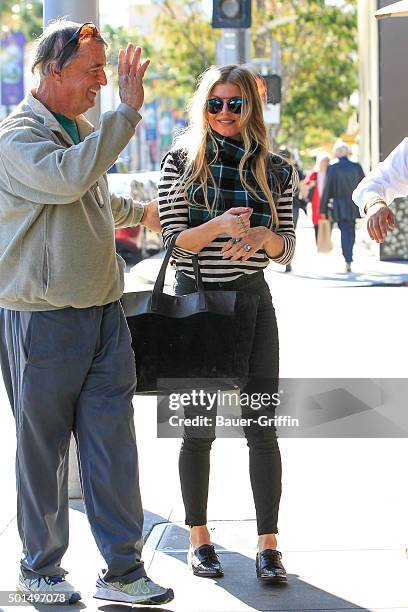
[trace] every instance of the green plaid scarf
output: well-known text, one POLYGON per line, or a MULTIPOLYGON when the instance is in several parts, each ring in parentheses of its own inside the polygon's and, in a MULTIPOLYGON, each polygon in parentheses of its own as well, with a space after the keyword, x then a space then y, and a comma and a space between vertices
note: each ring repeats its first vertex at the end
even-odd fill
MULTIPOLYGON (((245 165, 243 172, 246 181, 255 191, 259 198, 255 198, 245 187, 241 181, 238 168, 245 151, 243 142, 219 135, 213 132, 213 135, 218 147, 217 152, 211 139, 208 140, 206 153, 210 171, 218 188, 217 198, 214 204, 212 216, 216 216, 233 207, 251 207, 253 212, 250 218, 250 225, 271 227, 271 215, 270 206, 263 191, 258 186, 250 169, 250 165, 257 151, 250 156, 245 165)), ((278 156, 271 155, 267 174, 270 186, 275 202, 287 187, 291 174, 290 166, 278 156), (273 188, 272 171, 278 180, 280 187, 279 194, 273 188)), ((189 212, 189 227, 195 227, 209 220, 211 216, 206 207, 203 191, 197 182, 188 188, 189 212)), ((214 200, 215 192, 213 185, 210 181, 206 187, 208 200, 211 206, 214 200)))

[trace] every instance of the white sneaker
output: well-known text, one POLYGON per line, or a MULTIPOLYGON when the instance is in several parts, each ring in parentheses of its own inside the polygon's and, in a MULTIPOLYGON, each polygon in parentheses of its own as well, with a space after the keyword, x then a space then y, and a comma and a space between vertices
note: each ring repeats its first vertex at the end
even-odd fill
POLYGON ((19 579, 19 584, 16 590, 23 594, 32 595, 32 601, 39 604, 77 603, 81 598, 81 593, 74 588, 75 587, 62 577, 54 577, 40 576, 37 578, 28 578, 20 574, 19 579))
POLYGON ((93 598, 119 602, 125 602, 135 604, 158 605, 168 603, 174 599, 174 594, 173 590, 164 588, 153 582, 150 578, 144 576, 128 584, 120 582, 106 582, 101 578, 98 579, 96 584, 97 590, 93 598))

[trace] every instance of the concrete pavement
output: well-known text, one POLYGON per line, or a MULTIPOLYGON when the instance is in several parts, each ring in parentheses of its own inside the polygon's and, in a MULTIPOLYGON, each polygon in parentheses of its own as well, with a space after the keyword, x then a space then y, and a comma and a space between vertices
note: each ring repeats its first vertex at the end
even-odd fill
MULTIPOLYGON (((144 557, 151 578, 175 588, 176 598, 165 610, 200 612, 236 612, 258 610, 408 610, 407 564, 408 532, 408 491, 404 476, 408 455, 408 446, 405 439, 280 439, 284 469, 279 542, 289 576, 289 586, 278 588, 259 586, 255 577, 256 528, 248 472, 247 448, 243 439, 221 439, 214 442, 208 515, 214 542, 220 553, 227 574, 222 580, 204 580, 191 576, 186 569, 187 534, 177 472, 178 440, 163 440, 156 437, 156 410, 154 398, 135 397, 135 418, 140 460, 141 488, 147 520, 147 539, 144 557)), ((305 226, 299 228, 298 250, 291 274, 285 274, 277 267, 267 273, 279 321, 282 377, 406 377, 406 348, 408 344, 406 287, 376 286, 386 272, 391 284, 406 282, 406 264, 378 264, 370 245, 361 240, 356 252, 355 275, 345 275, 337 246, 333 254, 318 256, 313 253, 313 229, 305 226)), ((13 469, 14 441, 11 413, 2 388, 0 388, 1 442, 0 446, 2 499, 0 506, 0 592, 14 589, 20 548, 14 517, 15 499, 13 469)), ((81 502, 71 502, 71 544, 63 563, 70 571, 69 577, 84 593, 83 603, 75 607, 116 612, 125 608, 91 599, 97 569, 103 564, 91 536, 81 502)), ((140 263, 128 276, 127 289, 132 290, 143 278, 149 285, 160 262, 153 261, 140 263)), ((9 609, 1 601, 0 608, 9 609)))
MULTIPOLYGON (((365 220, 359 220, 356 225, 356 244, 354 250, 354 261, 352 265, 352 273, 345 273, 345 263, 341 253, 340 232, 335 224, 332 231, 333 251, 327 254, 318 254, 316 250, 313 226, 309 218, 301 212, 296 234, 297 238, 296 252, 292 267, 292 273, 284 274, 284 267, 272 262, 268 267, 266 273, 269 279, 273 279, 274 286, 283 284, 289 285, 295 282, 298 288, 314 288, 347 287, 404 286, 408 281, 408 262, 384 262, 379 260, 379 245, 371 241, 367 235, 365 220)), ((148 285, 154 282, 162 259, 162 254, 158 254, 152 258, 141 262, 131 269, 126 282, 126 291, 139 290, 140 284, 148 285)), ((174 274, 169 266, 166 282, 170 287, 173 281, 174 274)))

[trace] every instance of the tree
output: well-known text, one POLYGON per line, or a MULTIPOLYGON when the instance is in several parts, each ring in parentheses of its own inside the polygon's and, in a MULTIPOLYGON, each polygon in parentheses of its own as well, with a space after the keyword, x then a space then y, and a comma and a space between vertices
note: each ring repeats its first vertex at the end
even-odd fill
POLYGON ((301 147, 312 147, 339 136, 346 129, 347 121, 353 110, 349 102, 350 96, 358 88, 356 43, 357 37, 356 0, 339 0, 335 5, 325 0, 289 0, 284 3, 274 0, 257 0, 254 9, 254 24, 252 29, 253 45, 256 56, 270 57, 272 36, 280 42, 282 57, 282 90, 281 125, 277 136, 279 141, 301 147), (285 24, 272 28, 269 35, 265 36, 265 25, 283 17, 293 18, 285 24))
MULTIPOLYGON (((270 58, 272 37, 280 42, 282 57, 282 86, 281 125, 277 134, 278 140, 300 148, 313 147, 339 136, 346 128, 348 119, 352 111, 349 102, 350 95, 357 89, 357 57, 356 50, 357 28, 356 0, 339 0, 335 3, 324 0, 253 0, 253 24, 251 30, 252 49, 251 57, 270 58), (284 18, 290 18, 289 22, 278 25, 284 18), (269 30, 268 25, 274 21, 276 26, 269 30)), ((203 14, 195 0, 163 0, 161 4, 162 10, 157 22, 157 40, 153 54, 154 68, 161 75, 156 90, 159 96, 167 92, 176 101, 184 105, 193 92, 197 76, 207 67, 215 62, 215 49, 219 31, 212 30, 207 16, 203 14)))
POLYGON ((3 31, 7 28, 13 31, 20 31, 24 33, 27 42, 34 40, 40 34, 42 30, 43 2, 39 0, 0 0, 0 17, 3 31))
POLYGON ((195 0, 162 0, 160 4, 161 12, 156 21, 157 44, 152 55, 154 59, 153 70, 157 73, 156 84, 157 95, 167 94, 177 106, 184 106, 186 101, 190 98, 195 88, 198 75, 206 68, 215 63, 216 49, 216 42, 220 32, 212 29, 207 17, 201 8, 201 4, 195 0))
MULTIPOLYGON (((356 51, 357 29, 356 0, 253 0, 253 25, 251 29, 252 57, 270 58, 272 37, 280 42, 282 57, 282 87, 281 124, 276 136, 279 142, 302 148, 314 147, 338 137, 346 128, 348 119, 352 112, 349 100, 351 95, 357 88, 357 55, 356 51)), ((153 61, 146 78, 146 100, 160 97, 163 109, 184 108, 195 88, 198 75, 216 61, 216 43, 221 31, 212 29, 208 17, 202 10, 199 0, 156 0, 159 11, 154 37, 144 37, 138 33, 137 38, 153 61)), ((41 32, 42 1, 36 0, 0 0, 0 16, 4 25, 24 31, 28 40, 41 32)), ((106 26, 104 32, 110 44, 109 62, 116 67, 118 51, 132 35, 122 27, 115 29, 106 26)))

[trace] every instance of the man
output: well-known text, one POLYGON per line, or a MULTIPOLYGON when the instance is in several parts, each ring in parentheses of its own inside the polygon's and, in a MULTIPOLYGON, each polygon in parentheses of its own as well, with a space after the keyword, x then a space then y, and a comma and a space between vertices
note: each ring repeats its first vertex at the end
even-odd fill
POLYGON ((354 205, 352 199, 352 193, 358 184, 364 177, 364 173, 362 168, 359 163, 352 162, 348 159, 349 151, 347 145, 340 142, 334 147, 334 154, 340 161, 328 167, 326 182, 320 203, 320 212, 323 218, 327 218, 329 200, 333 199, 333 207, 332 211, 333 221, 337 222, 339 228, 341 233, 341 241, 342 251, 346 264, 346 272, 351 272, 351 264, 353 260, 353 249, 355 241, 355 221, 359 216, 358 211, 354 205))
POLYGON ((124 227, 140 223, 159 231, 156 202, 145 205, 132 200, 109 195, 105 174, 134 134, 144 97, 143 79, 150 60, 140 63, 141 50, 130 45, 119 56, 119 90, 121 103, 115 111, 103 114, 96 132, 82 114, 93 106, 99 90, 105 83, 105 42, 94 24, 78 24, 62 20, 47 28, 37 43, 33 66, 40 74, 40 84, 0 126, 0 355, 3 375, 16 422, 17 442, 16 467, 18 504, 18 526, 23 545, 19 590, 26 594, 51 593, 60 601, 78 602, 81 594, 65 580, 66 570, 59 565, 68 545, 68 502, 67 477, 69 440, 72 431, 76 439, 84 501, 93 536, 108 567, 97 582, 96 598, 135 603, 165 603, 173 599, 173 590, 160 587, 147 578, 141 559, 143 514, 140 499, 132 401, 136 376, 129 331, 119 302, 123 289, 123 262, 115 253, 114 226, 124 227))
POLYGON ((395 226, 395 217, 389 206, 396 197, 406 197, 408 193, 408 169, 407 165, 408 155, 408 138, 406 138, 392 151, 388 157, 369 173, 353 192, 353 200, 360 210, 361 216, 368 215, 367 228, 370 238, 378 243, 383 243, 387 235, 388 229, 393 230, 395 226))

